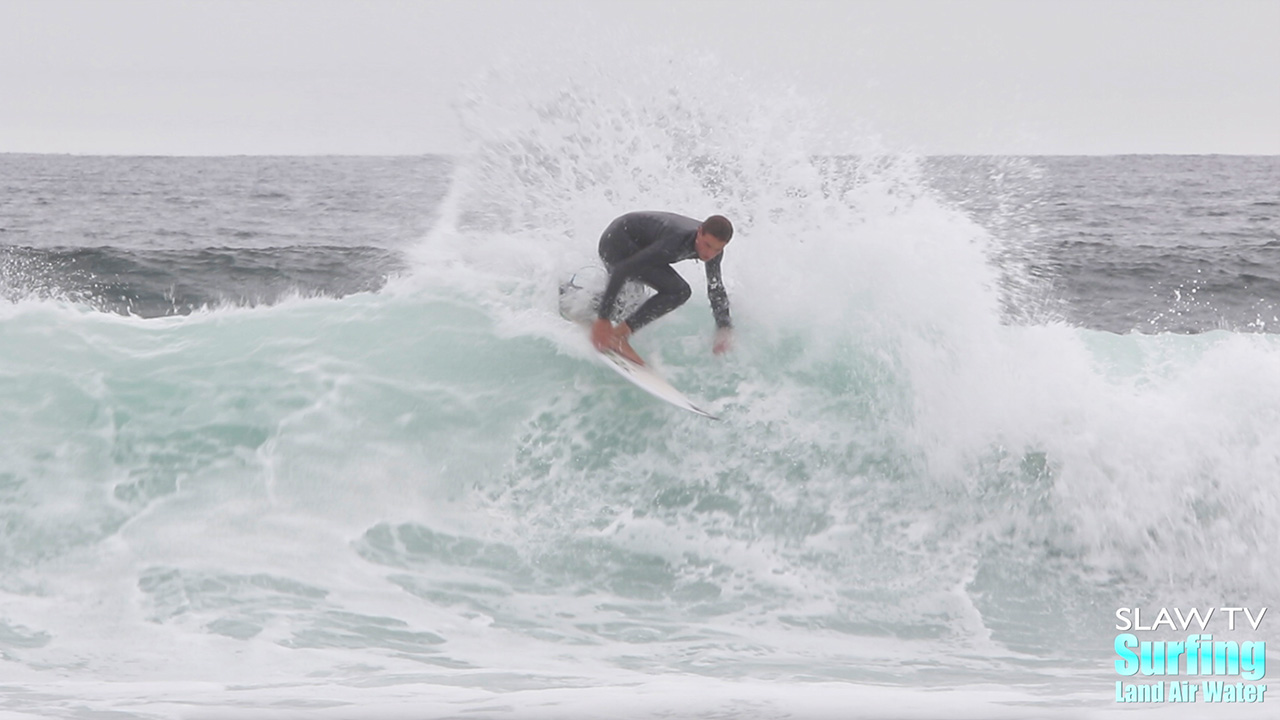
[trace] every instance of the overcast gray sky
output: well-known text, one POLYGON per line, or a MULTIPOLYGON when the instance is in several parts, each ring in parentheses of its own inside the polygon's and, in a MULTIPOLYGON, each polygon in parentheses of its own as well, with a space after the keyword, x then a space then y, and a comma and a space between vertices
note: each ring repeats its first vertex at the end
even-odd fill
POLYGON ((1215 153, 1280 154, 1280 0, 942 0, 666 2, 651 0, 0 0, 0 151, 141 154, 390 154, 458 151, 461 137, 451 106, 461 84, 504 56, 531 58, 561 54, 594 22, 619 36, 617 52, 659 44, 703 49, 749 77, 786 82, 840 111, 864 119, 892 145, 932 153, 1215 153))

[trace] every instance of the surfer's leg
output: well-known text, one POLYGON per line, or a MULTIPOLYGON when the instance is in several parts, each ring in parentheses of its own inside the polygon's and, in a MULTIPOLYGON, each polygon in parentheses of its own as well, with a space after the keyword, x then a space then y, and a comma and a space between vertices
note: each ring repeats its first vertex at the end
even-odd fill
POLYGON ((637 278, 657 292, 625 320, 632 331, 636 331, 680 306, 688 300, 691 294, 691 290, 687 282, 670 266, 664 265, 645 269, 637 278))
MULTIPOLYGON (((631 236, 627 234, 621 217, 609 225, 602 235, 598 247, 598 252, 607 272, 611 275, 615 266, 639 251, 639 247, 631 236)), ((615 323, 622 321, 625 308, 633 302, 631 288, 636 282, 629 279, 607 313, 608 319, 615 323)))
MULTIPOLYGON (((608 309, 607 316, 610 321, 614 323, 622 322, 626 318, 628 310, 638 309, 650 293, 646 285, 638 280, 627 280, 618 294, 611 308, 608 309)), ((596 303, 593 307, 593 311, 598 312, 599 294, 596 294, 596 303)))
POLYGON ((613 266, 625 260, 640 250, 637 244, 625 230, 624 224, 620 218, 609 225, 602 234, 598 247, 598 254, 608 270, 612 271, 613 266))

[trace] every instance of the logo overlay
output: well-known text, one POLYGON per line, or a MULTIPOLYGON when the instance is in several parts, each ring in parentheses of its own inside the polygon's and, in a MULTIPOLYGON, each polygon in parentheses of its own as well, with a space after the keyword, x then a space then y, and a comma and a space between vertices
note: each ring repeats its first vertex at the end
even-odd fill
POLYGON ((1149 625, 1143 625, 1144 614, 1140 608, 1118 608, 1116 612, 1118 634, 1114 642, 1116 672, 1125 679, 1115 681, 1115 703, 1261 703, 1266 701, 1267 685, 1258 683, 1266 676, 1266 641, 1215 639, 1209 625, 1219 632, 1259 631, 1268 609, 1222 607, 1203 610, 1193 608, 1185 613, 1179 608, 1160 608, 1149 625), (1185 633, 1185 638, 1177 640, 1149 639, 1149 637, 1185 633))

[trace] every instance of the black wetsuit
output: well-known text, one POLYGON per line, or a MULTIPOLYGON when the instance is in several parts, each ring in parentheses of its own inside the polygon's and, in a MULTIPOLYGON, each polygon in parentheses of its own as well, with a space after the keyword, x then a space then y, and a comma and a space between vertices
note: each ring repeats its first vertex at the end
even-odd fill
MULTIPOLYGON (((624 320, 634 332, 689 300, 691 292, 688 283, 670 266, 674 263, 698 257, 695 246, 696 231, 701 224, 698 220, 672 213, 647 211, 629 213, 614 220, 604 231, 599 244, 599 253, 610 273, 608 284, 599 302, 598 317, 615 321, 617 296, 627 280, 637 280, 656 290, 656 294, 624 320)), ((708 294, 717 328, 731 327, 728 298, 721 276, 722 252, 705 264, 708 294)))

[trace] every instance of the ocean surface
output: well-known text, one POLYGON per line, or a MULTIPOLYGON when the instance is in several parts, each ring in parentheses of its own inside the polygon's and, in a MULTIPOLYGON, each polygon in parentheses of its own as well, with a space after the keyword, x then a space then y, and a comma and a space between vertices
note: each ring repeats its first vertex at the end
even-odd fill
MULTIPOLYGON (((801 104, 752 106, 656 84, 620 99, 601 86, 479 94, 464 108, 472 150, 451 157, 183 158, 0 155, 0 718, 1003 718, 1206 717, 1207 705, 1116 703, 1116 609, 1215 607, 1272 607, 1280 593, 1280 157, 920 157, 853 136, 847 153, 811 153, 817 115, 801 104), (635 345, 675 384, 724 419, 714 423, 653 401, 594 360, 580 331, 556 315, 557 280, 587 263, 608 220, 633 208, 728 214, 738 229, 723 262, 737 334, 733 352, 716 358, 700 267, 681 265, 695 292, 690 303, 637 336, 635 345)), ((1215 627, 1217 639, 1276 642, 1279 616, 1255 629, 1215 627)), ((1276 698, 1213 708, 1213 717, 1276 717, 1276 698)))

